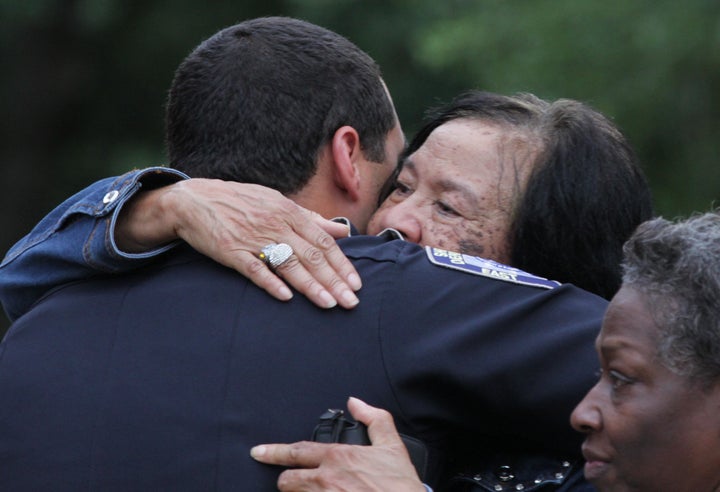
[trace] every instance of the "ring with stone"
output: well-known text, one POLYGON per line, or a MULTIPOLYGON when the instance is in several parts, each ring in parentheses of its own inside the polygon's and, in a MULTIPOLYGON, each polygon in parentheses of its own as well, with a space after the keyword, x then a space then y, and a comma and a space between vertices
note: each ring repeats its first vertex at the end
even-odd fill
POLYGON ((262 249, 258 257, 262 260, 272 269, 275 269, 287 261, 293 255, 293 249, 288 244, 282 243, 276 244, 272 243, 262 248, 262 249))

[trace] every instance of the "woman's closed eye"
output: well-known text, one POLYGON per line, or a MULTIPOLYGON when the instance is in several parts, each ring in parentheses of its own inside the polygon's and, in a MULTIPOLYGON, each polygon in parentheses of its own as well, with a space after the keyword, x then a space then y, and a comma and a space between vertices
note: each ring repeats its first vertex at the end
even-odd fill
POLYGON ((441 200, 435 202, 440 212, 441 213, 448 216, 462 216, 456 209, 445 202, 441 200))

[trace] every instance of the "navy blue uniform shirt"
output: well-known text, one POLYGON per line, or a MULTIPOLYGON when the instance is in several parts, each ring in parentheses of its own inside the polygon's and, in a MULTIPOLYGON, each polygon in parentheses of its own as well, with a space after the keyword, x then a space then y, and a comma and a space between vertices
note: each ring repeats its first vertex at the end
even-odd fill
POLYGON ((450 458, 469 449, 488 450, 511 443, 526 449, 578 455, 581 438, 568 425, 570 411, 594 382, 597 363, 593 345, 607 302, 567 284, 552 288, 532 285, 536 280, 488 264, 462 265, 462 258, 397 240, 360 236, 340 241, 364 280, 357 309, 323 311, 298 295, 288 303, 277 301, 234 272, 185 247, 139 272, 75 282, 52 291, 12 326, 0 348, 0 490, 107 491, 152 490, 274 490, 279 468, 258 464, 248 454, 253 444, 307 440, 320 414, 329 407, 342 408, 350 394, 393 412, 400 431, 426 441, 438 456, 450 458), (447 266, 433 264, 445 255, 447 266))

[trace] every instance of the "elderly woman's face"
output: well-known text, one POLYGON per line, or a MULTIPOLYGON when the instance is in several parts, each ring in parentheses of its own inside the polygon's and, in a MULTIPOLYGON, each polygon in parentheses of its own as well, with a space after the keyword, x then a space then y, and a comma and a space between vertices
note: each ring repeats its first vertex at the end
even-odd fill
POLYGON ((658 329, 651 316, 643 296, 633 288, 623 287, 611 302, 596 344, 602 370, 601 378, 572 413, 571 422, 575 429, 587 434, 582 450, 586 460, 585 477, 601 491, 711 491, 720 488, 720 387, 704 390, 666 368, 657 358, 658 329))
POLYGON ((498 126, 464 118, 450 121, 436 128, 421 147, 408 158, 398 178, 398 185, 372 218, 368 226, 368 233, 377 234, 387 227, 401 231, 408 241, 479 256, 507 263, 509 259, 508 234, 514 202, 520 191, 524 189, 528 174, 537 151, 523 136, 498 126))

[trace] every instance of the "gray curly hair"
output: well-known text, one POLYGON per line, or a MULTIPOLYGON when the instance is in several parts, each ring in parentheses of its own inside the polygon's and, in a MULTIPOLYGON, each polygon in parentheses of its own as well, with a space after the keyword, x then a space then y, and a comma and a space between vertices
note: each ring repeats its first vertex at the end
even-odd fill
POLYGON ((706 387, 710 386, 720 381, 720 215, 716 211, 703 214, 697 214, 683 221, 671 222, 662 218, 653 219, 642 224, 624 246, 623 285, 633 287, 644 296, 660 333, 658 344, 658 355, 663 364, 674 372, 706 387))

